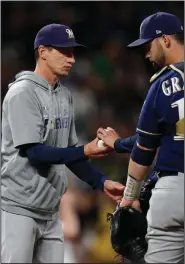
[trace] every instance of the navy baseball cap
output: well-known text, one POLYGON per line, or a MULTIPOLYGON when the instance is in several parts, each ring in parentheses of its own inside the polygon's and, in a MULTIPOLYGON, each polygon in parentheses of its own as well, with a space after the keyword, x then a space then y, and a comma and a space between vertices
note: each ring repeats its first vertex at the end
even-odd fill
POLYGON ((38 48, 41 45, 45 46, 62 47, 78 47, 76 46, 86 47, 86 46, 76 43, 76 42, 72 29, 65 25, 59 24, 49 24, 40 29, 35 38, 34 45, 34 49, 38 48))
POLYGON ((154 39, 159 37, 163 35, 170 35, 179 33, 183 32, 183 27, 181 22, 179 18, 173 14, 168 13, 164 12, 158 12, 154 14, 145 18, 141 24, 140 29, 140 34, 139 39, 128 45, 128 47, 137 47, 145 44, 153 40, 154 39))

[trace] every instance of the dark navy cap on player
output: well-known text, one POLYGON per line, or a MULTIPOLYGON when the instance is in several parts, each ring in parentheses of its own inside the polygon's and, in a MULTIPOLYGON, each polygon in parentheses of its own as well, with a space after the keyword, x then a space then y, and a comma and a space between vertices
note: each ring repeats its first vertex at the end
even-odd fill
POLYGON ((76 43, 76 41, 72 30, 68 26, 60 24, 49 24, 40 29, 40 30, 37 34, 34 43, 34 49, 38 48, 41 45, 45 46, 62 47, 78 47, 76 46, 86 47, 86 46, 76 43))
POLYGON ((183 27, 181 22, 178 17, 172 14, 164 12, 158 12, 144 19, 140 27, 140 34, 139 39, 128 45, 128 47, 135 47, 143 45, 153 40, 154 39, 159 37, 163 35, 170 35, 179 33, 183 32, 183 27))

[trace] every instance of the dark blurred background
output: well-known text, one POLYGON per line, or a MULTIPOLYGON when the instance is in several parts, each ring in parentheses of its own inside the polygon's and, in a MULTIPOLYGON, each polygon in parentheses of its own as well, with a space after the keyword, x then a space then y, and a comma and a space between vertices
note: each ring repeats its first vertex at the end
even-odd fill
MULTIPOLYGON (((110 126, 116 129, 123 138, 135 133, 138 116, 149 87, 149 79, 154 72, 140 53, 127 49, 125 45, 138 38, 140 23, 147 16, 158 11, 170 12, 176 14, 184 22, 184 1, 171 1, 167 2, 159 1, 101 2, 89 1, 74 2, 70 1, 50 2, 39 1, 33 2, 25 1, 16 1, 8 2, 2 1, 1 6, 2 31, 1 46, 1 104, 8 88, 8 83, 12 81, 16 73, 22 70, 34 70, 35 65, 33 45, 35 35, 41 27, 49 23, 60 23, 68 25, 72 28, 78 42, 88 46, 86 51, 77 50, 76 55, 76 62, 69 76, 63 80, 65 84, 70 90, 74 99, 76 119, 76 127, 80 144, 84 144, 95 137, 97 128, 110 126)), ((114 209, 115 205, 97 191, 93 191, 69 172, 69 189, 61 203, 61 218, 65 224, 64 231, 67 243, 66 248, 65 262, 69 263, 84 262, 112 262, 115 255, 110 246, 109 237, 109 226, 106 222, 106 212, 114 209)), ((113 154, 105 158, 92 161, 94 165, 111 178, 124 183, 126 178, 129 154, 113 154)))

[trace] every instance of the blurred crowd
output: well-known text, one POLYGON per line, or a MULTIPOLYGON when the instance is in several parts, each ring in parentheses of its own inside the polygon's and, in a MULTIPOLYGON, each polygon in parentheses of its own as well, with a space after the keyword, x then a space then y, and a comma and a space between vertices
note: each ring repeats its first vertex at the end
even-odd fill
MULTIPOLYGON (((97 130, 100 126, 105 128, 109 126, 115 128, 123 138, 134 134, 139 114, 149 87, 149 80, 154 71, 144 59, 141 53, 127 49, 127 44, 138 37, 140 22, 147 16, 158 11, 171 12, 178 15, 182 22, 184 18, 184 2, 177 1, 169 2, 156 1, 140 2, 141 1, 119 2, 75 2, 65 1, 51 2, 33 1, 1 2, 2 9, 1 78, 1 104, 8 88, 8 83, 12 81, 16 73, 23 70, 33 70, 35 65, 33 43, 36 34, 41 27, 49 23, 59 23, 68 25, 73 29, 77 42, 89 47, 84 50, 80 49, 76 50, 76 62, 69 76, 62 80, 72 93, 75 107, 76 127, 79 140, 79 144, 83 144, 94 138, 97 130)), ((113 263, 115 254, 111 248, 109 238, 109 225, 106 221, 106 213, 114 210, 115 205, 101 193, 93 190, 86 184, 79 180, 68 171, 69 177, 69 189, 62 199, 61 204, 61 215, 66 241, 66 248, 65 263, 102 262, 113 263)), ((110 178, 125 183, 126 178, 129 155, 113 153, 106 158, 91 161, 94 165, 110 178)))

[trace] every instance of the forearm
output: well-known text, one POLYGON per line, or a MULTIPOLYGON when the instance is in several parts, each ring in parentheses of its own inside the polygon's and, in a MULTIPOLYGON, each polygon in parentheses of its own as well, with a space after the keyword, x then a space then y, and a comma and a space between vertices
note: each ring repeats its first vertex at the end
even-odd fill
POLYGON ((76 161, 85 159, 87 158, 84 153, 84 147, 82 146, 78 147, 62 148, 53 147, 42 144, 34 144, 26 147, 25 151, 28 158, 31 163, 36 166, 38 165, 51 164, 68 164, 72 162, 76 162, 76 161))
POLYGON ((147 166, 141 165, 135 162, 131 159, 130 158, 128 170, 128 175, 129 175, 133 176, 136 180, 141 181, 143 181, 148 172, 150 168, 150 166, 147 166))
POLYGON ((124 197, 128 200, 129 200, 133 201, 138 199, 140 193, 141 187, 151 165, 155 155, 156 151, 155 149, 149 149, 140 145, 136 142, 132 151, 128 169, 128 174, 126 186, 124 194, 124 197))
POLYGON ((127 138, 119 139, 118 139, 115 141, 114 146, 115 151, 119 153, 131 153, 131 152, 136 141, 137 135, 137 134, 134 135, 127 138))
POLYGON ((107 177, 102 174, 97 170, 86 160, 83 160, 73 163, 65 165, 78 177, 82 180, 86 182, 94 188, 94 189, 97 188, 103 191, 104 187, 104 183, 106 179, 107 181, 107 177))
POLYGON ((133 201, 138 199, 141 189, 143 183, 146 175, 150 167, 141 165, 135 162, 131 159, 130 160, 128 170, 128 174, 127 178, 126 187, 124 193, 124 197, 128 200, 133 201))

